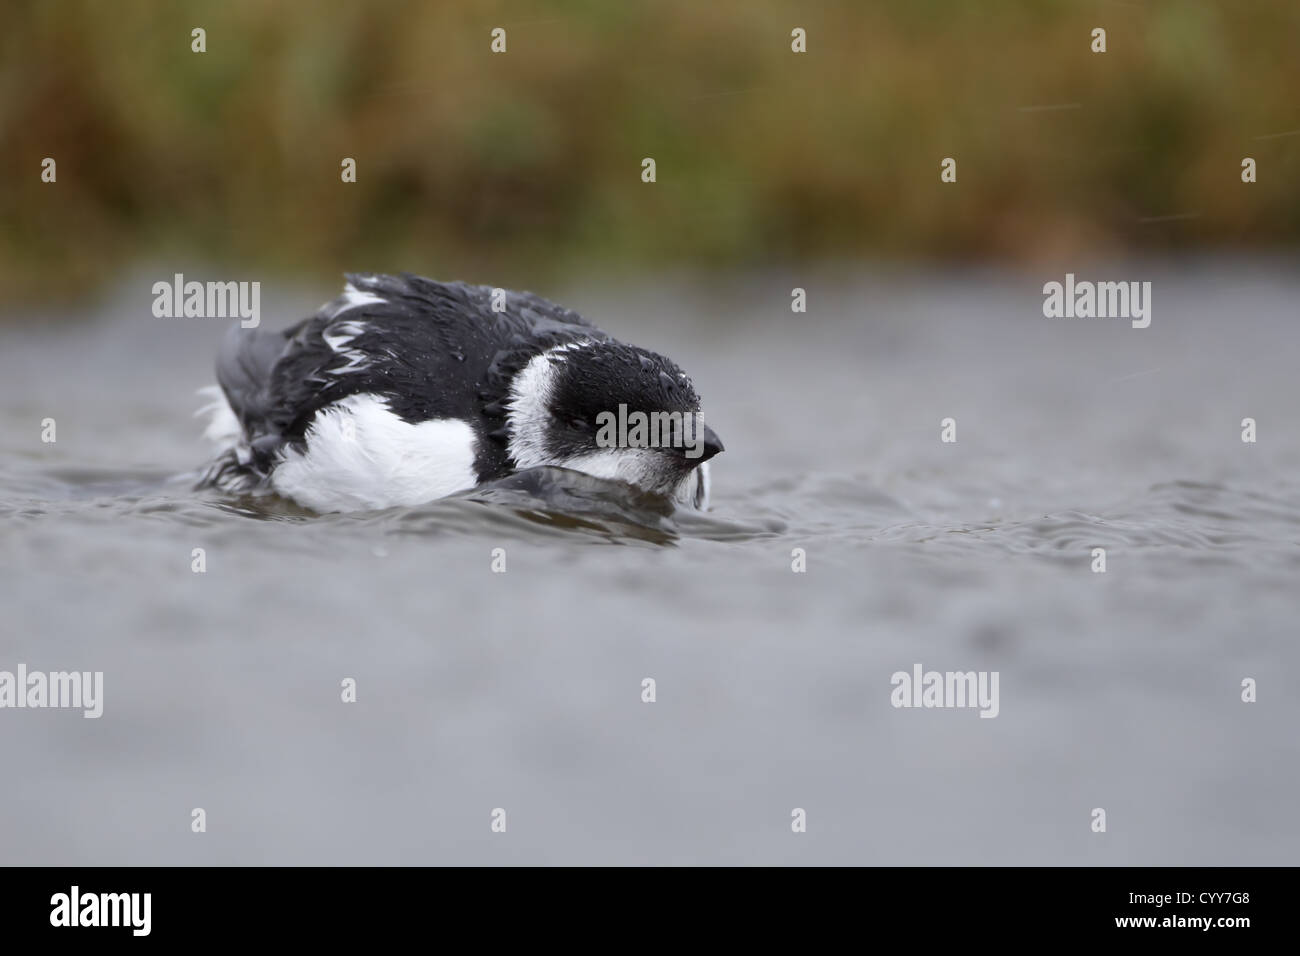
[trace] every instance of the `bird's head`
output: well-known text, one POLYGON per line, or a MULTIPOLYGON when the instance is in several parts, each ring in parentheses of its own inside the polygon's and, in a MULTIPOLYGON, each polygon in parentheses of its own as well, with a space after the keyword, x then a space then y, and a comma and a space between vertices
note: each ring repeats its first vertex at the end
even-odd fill
POLYGON ((531 358, 511 380, 507 418, 508 452, 519 469, 547 465, 570 468, 599 478, 614 479, 703 508, 708 500, 708 460, 724 449, 720 439, 701 419, 699 398, 685 372, 668 358, 650 351, 605 340, 584 340, 555 346, 531 358))

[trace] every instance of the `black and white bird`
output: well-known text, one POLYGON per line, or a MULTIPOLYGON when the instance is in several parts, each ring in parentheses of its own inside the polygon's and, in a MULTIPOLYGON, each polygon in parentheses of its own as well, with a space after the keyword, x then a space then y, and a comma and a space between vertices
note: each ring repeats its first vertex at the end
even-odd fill
POLYGON ((313 316, 282 332, 233 327, 220 352, 206 436, 219 446, 203 483, 234 493, 273 492, 320 513, 417 505, 537 466, 557 466, 629 484, 703 509, 709 496, 708 460, 724 449, 716 434, 700 422, 694 443, 615 445, 597 438, 601 412, 688 413, 698 420, 700 401, 688 376, 667 357, 616 341, 576 313, 532 294, 402 275, 349 274, 344 293, 313 316))

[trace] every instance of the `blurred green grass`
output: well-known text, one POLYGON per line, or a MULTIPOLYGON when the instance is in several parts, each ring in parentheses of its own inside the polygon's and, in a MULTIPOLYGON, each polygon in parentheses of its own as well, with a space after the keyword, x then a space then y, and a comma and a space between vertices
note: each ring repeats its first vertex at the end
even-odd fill
POLYGON ((26 0, 6 5, 0 52, 0 299, 41 300, 89 291, 135 260, 214 262, 246 274, 336 275, 343 269, 400 269, 509 284, 555 272, 587 274, 653 268, 755 267, 798 259, 971 258, 1016 261, 1050 256, 1294 245, 1300 233, 1300 5, 1291 0, 1100 2, 921 0, 799 3, 770 0, 567 2, 87 2, 26 0), (1259 183, 1239 182, 1245 155, 1259 161, 1259 183), (957 158, 958 183, 940 183, 939 162, 957 158), (340 182, 341 158, 357 159, 358 183, 340 182), (1108 53, 1090 52, 1090 30, 1107 29, 1108 53), (41 159, 57 159, 58 183, 40 182, 41 159), (505 27, 509 52, 492 54, 489 33, 505 27), (790 30, 808 31, 808 53, 791 53, 790 30), (658 182, 641 183, 641 159, 656 158, 658 182), (191 53, 190 30, 207 30, 207 53, 191 53))

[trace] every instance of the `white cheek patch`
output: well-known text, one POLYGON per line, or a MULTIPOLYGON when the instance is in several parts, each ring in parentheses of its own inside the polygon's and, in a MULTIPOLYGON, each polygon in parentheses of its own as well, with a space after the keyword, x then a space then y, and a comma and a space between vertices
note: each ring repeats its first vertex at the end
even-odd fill
POLYGON ((391 412, 382 396, 353 395, 319 411, 306 432, 306 451, 288 450, 270 475, 274 491, 320 513, 418 505, 475 486, 477 439, 469 423, 456 419, 442 419, 410 424, 391 412))
POLYGON ((515 376, 511 383, 507 423, 510 435, 507 451, 519 468, 524 469, 544 465, 561 464, 550 457, 547 451, 545 438, 551 426, 550 403, 559 372, 555 360, 564 361, 564 353, 590 345, 590 341, 584 340, 555 347, 533 357, 515 376))

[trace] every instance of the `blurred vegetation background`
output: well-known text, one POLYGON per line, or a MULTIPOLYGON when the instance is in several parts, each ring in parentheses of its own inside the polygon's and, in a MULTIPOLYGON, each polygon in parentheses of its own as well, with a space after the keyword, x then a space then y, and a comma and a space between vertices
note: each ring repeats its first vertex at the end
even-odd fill
POLYGON ((1027 260, 1061 256, 1295 245, 1300 233, 1300 4, 1293 0, 988 0, 610 0, 459 2, 211 0, 207 2, 9 0, 0 45, 0 299, 13 303, 85 294, 137 261, 218 263, 233 279, 285 274, 335 283, 342 269, 404 270, 507 285, 650 268, 745 268, 810 259, 909 258, 1027 260), (957 159, 957 184, 939 182, 943 157, 957 159), (1258 161, 1258 184, 1241 183, 1241 160, 1258 161), (41 183, 41 161, 56 158, 58 183, 41 183), (1107 53, 1090 52, 1094 27, 1107 29, 1107 53), (807 54, 790 51, 794 27, 807 30, 807 54), (356 184, 339 179, 344 156, 357 160, 356 184), (507 30, 507 53, 489 50, 494 27, 507 30), (657 183, 641 182, 641 160, 656 159, 657 183), (190 51, 194 27, 206 29, 206 53, 190 51))

